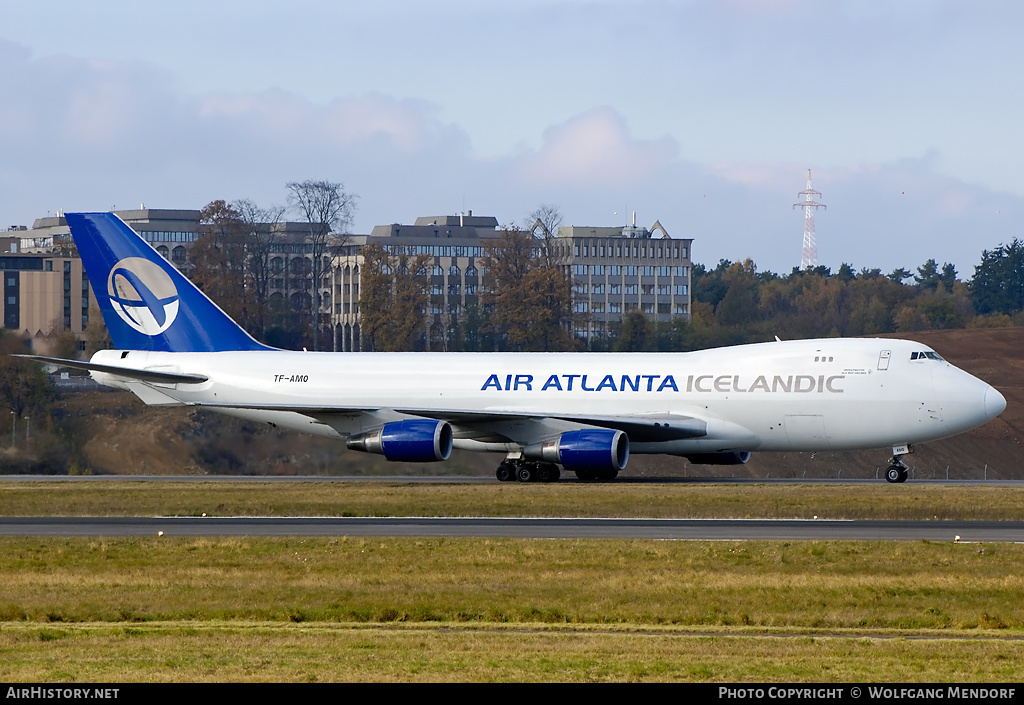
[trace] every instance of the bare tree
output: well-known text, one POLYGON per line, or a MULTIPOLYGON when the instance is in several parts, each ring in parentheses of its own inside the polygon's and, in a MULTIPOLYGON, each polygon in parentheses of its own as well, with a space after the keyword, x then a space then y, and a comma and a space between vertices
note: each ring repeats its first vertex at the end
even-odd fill
POLYGON ((252 315, 253 331, 263 342, 266 338, 266 324, 271 274, 270 261, 278 234, 277 224, 283 220, 285 210, 284 206, 259 207, 249 199, 241 199, 231 204, 232 208, 237 212, 245 238, 247 275, 252 292, 251 298, 254 310, 252 315))
POLYGON ((332 243, 331 233, 343 233, 351 224, 358 195, 345 192, 343 183, 323 180, 307 180, 302 182, 290 182, 286 184, 289 194, 289 203, 305 220, 309 225, 314 290, 311 297, 310 310, 313 323, 313 349, 319 351, 319 338, 321 325, 322 291, 321 280, 324 274, 324 259, 332 243))
POLYGON ((541 255, 546 265, 553 266, 557 263, 557 256, 553 241, 557 234, 557 230, 563 221, 563 217, 558 206, 553 204, 542 204, 529 214, 527 229, 536 239, 541 239, 545 242, 542 247, 541 255))

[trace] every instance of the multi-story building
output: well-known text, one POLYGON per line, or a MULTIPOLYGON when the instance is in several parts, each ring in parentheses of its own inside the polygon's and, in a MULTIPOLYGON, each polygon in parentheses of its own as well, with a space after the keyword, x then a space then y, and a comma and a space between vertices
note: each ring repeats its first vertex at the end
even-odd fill
MULTIPOLYGON (((188 260, 187 253, 200 234, 200 210, 188 210, 150 209, 143 205, 139 209, 114 211, 123 221, 180 269, 186 267, 188 260)), ((35 219, 31 230, 22 233, 22 252, 49 252, 71 250, 70 232, 62 214, 35 219)))
POLYGON ((377 244, 389 249, 401 248, 410 255, 426 255, 434 259, 430 265, 429 317, 431 334, 426 338, 443 348, 450 339, 449 332, 468 306, 478 303, 485 243, 498 237, 496 217, 474 216, 470 210, 466 215, 426 217, 418 217, 413 225, 392 224, 375 226, 369 235, 352 235, 347 237, 333 263, 331 281, 334 302, 331 316, 336 350, 355 351, 364 349, 360 331, 360 268, 363 263, 362 249, 368 244, 377 244))
MULTIPOLYGON (((486 243, 499 237, 497 218, 477 215, 467 214, 417 218, 413 225, 377 225, 369 235, 336 236, 323 263, 322 281, 312 282, 313 263, 308 224, 296 222, 267 223, 269 250, 268 294, 272 309, 307 315, 313 295, 319 298, 321 312, 328 313, 334 333, 333 349, 353 352, 365 348, 360 332, 360 271, 363 247, 373 244, 429 257, 429 308, 424 326, 428 348, 447 349, 453 344, 456 329, 468 308, 477 305, 487 276, 483 262, 486 243)), ((539 252, 545 251, 574 278, 575 335, 585 341, 613 334, 613 326, 631 311, 639 311, 655 322, 690 316, 691 239, 674 239, 657 221, 650 227, 561 227, 553 237, 538 222, 534 231, 539 252)), ((37 338, 70 329, 79 335, 88 326, 90 287, 74 250, 64 217, 60 215, 37 219, 30 230, 15 228, 0 237, 0 269, 4 274, 3 326, 37 338)), ((177 267, 189 274, 192 267, 190 250, 203 231, 199 211, 143 208, 114 212, 177 267)))
MULTIPOLYGON (((656 322, 690 314, 691 239, 672 239, 658 221, 649 229, 641 227, 560 227, 553 238, 538 224, 533 234, 538 237, 538 249, 551 248, 555 263, 567 269, 574 279, 574 305, 578 318, 575 334, 585 341, 611 334, 611 327, 630 311, 640 311, 656 322)), ((350 236, 333 263, 332 286, 334 302, 331 320, 335 331, 335 348, 347 351, 364 349, 360 334, 359 289, 363 247, 372 243, 434 258, 430 268, 430 340, 442 347, 450 340, 448 333, 469 305, 478 303, 478 293, 487 281, 482 259, 486 242, 498 237, 496 218, 473 216, 471 210, 467 215, 419 217, 412 226, 396 224, 376 226, 369 236, 350 236)))
POLYGON ((4 327, 32 339, 34 348, 46 348, 46 341, 63 332, 69 330, 80 336, 88 325, 92 290, 78 258, 51 254, 5 252, 0 255, 0 274, 3 280, 3 296, 0 308, 4 327))
POLYGON ((550 241, 558 254, 558 261, 570 267, 574 280, 574 307, 583 322, 574 333, 584 340, 611 334, 611 324, 621 321, 624 314, 638 310, 651 320, 664 322, 676 317, 689 318, 691 298, 690 289, 692 239, 673 239, 657 220, 650 229, 634 225, 623 227, 592 227, 570 226, 558 228, 557 237, 550 241), (655 238, 655 232, 660 232, 661 237, 655 238))

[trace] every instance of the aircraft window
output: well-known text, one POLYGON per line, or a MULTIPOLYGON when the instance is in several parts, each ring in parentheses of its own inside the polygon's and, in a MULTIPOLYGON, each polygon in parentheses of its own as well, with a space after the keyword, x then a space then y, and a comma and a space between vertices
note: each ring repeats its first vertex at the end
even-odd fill
POLYGON ((919 359, 919 353, 917 352, 913 352, 911 355, 911 360, 915 360, 919 359))
POLYGON ((929 359, 940 361, 944 359, 935 352, 927 351, 929 352, 922 353, 929 359))

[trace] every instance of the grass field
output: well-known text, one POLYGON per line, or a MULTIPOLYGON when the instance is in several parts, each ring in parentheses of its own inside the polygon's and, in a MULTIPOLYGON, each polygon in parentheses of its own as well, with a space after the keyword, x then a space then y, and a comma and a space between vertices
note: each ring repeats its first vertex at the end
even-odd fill
MULTIPOLYGON (((620 540, 281 538, 147 539, 0 538, 0 679, 11 681, 621 681, 648 680, 763 681, 1020 681, 1024 675, 1024 545, 911 542, 703 542, 620 540)), ((54 483, 0 484, 0 515, 304 514, 602 516, 848 516, 858 518, 1019 519, 1020 491, 1006 488, 872 487, 705 485, 481 485, 344 484, 54 483)))
POLYGON ((889 485, 883 482, 859 485, 827 484, 725 484, 705 483, 629 484, 621 483, 599 484, 573 483, 543 484, 495 483, 458 485, 385 482, 178 482, 110 481, 72 482, 55 480, 51 482, 0 482, 0 516, 292 516, 436 516, 718 518, 794 518, 908 520, 1024 520, 1024 487, 986 486, 889 485))

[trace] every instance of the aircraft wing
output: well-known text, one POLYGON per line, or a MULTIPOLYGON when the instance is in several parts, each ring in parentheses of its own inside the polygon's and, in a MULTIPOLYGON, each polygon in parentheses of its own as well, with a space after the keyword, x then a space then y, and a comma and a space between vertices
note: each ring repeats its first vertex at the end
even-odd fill
MULTIPOLYGON (((707 435, 707 423, 702 419, 692 416, 665 413, 612 417, 582 415, 563 415, 541 416, 526 413, 463 411, 441 411, 401 409, 401 413, 447 421, 454 427, 467 431, 514 427, 529 419, 548 422, 548 425, 557 426, 549 435, 556 435, 565 429, 562 424, 575 428, 586 427, 605 428, 623 431, 634 442, 657 442, 702 437, 707 435)), ((508 438, 520 442, 535 442, 538 438, 508 438)))
POLYGON ((413 408, 361 408, 341 405, 312 407, 292 404, 264 404, 248 406, 235 403, 217 403, 199 402, 197 406, 291 412, 306 416, 334 428, 342 434, 352 433, 357 417, 363 428, 369 425, 381 425, 391 420, 413 417, 446 421, 453 427, 456 438, 470 439, 486 442, 509 442, 528 444, 553 438, 566 431, 588 428, 604 428, 622 431, 634 442, 658 442, 707 437, 707 420, 692 416, 665 413, 612 417, 581 415, 539 415, 535 412, 456 410, 436 410, 413 408))

